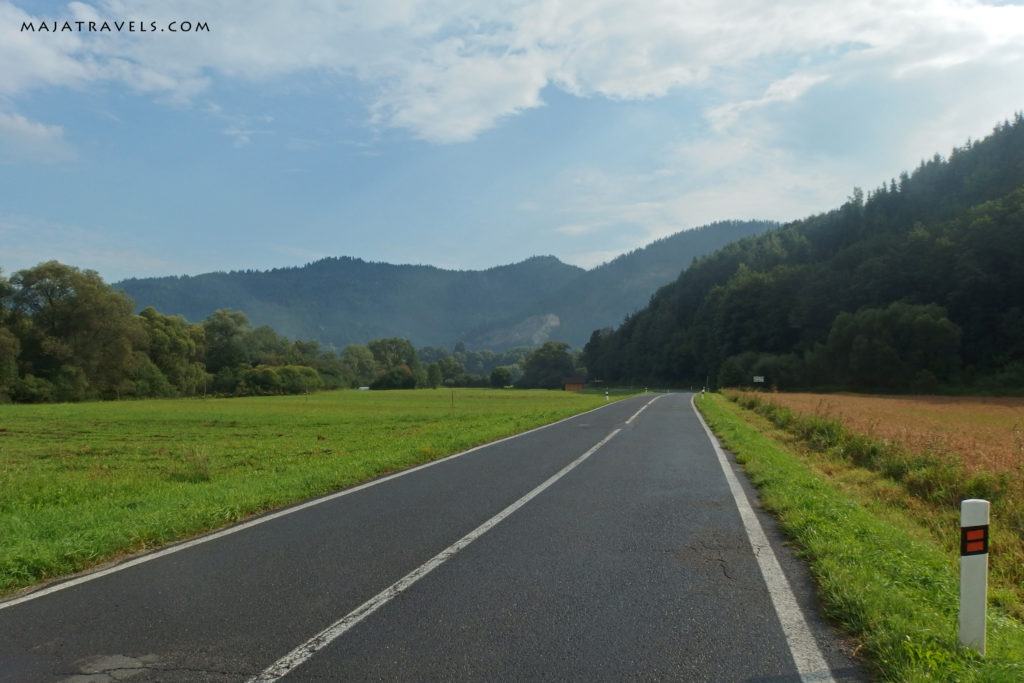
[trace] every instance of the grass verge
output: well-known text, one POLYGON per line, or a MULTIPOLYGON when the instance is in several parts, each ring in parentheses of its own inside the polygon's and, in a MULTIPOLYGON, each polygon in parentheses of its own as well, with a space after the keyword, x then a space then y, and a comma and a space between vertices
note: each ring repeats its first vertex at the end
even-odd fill
POLYGON ((779 518, 781 526, 810 565, 826 615, 860 643, 858 651, 883 681, 1024 681, 1024 626, 990 606, 988 617, 988 655, 983 658, 957 645, 958 593, 957 560, 922 527, 913 509, 883 504, 870 491, 887 485, 879 475, 824 455, 818 456, 785 446, 787 435, 762 418, 719 395, 709 394, 697 404, 724 446, 734 453, 759 491, 762 505, 779 518))
POLYGON ((380 392, 338 391, 299 396, 0 406, 0 596, 55 577, 83 570, 125 554, 159 546, 233 523, 252 515, 340 489, 603 405, 606 397, 565 392, 458 389, 380 392))
MULTIPOLYGON (((829 462, 829 471, 833 473, 865 470, 882 476, 870 477, 851 489, 865 489, 871 500, 912 514, 953 558, 959 554, 959 502, 970 497, 990 500, 992 527, 989 580, 991 601, 1019 620, 1024 619, 1024 477, 1020 468, 995 471, 978 466, 969 467, 966 461, 969 454, 958 454, 948 448, 932 446, 910 451, 901 440, 875 437, 850 428, 828 411, 798 412, 779 404, 785 395, 727 391, 725 395, 747 409, 754 411, 791 436, 805 452, 818 454, 818 462, 829 462)), ((889 422, 906 424, 912 417, 894 407, 889 422)), ((958 421, 966 433, 970 433, 978 418, 975 414, 970 420, 958 421)), ((971 413, 970 407, 948 416, 951 421, 971 413)), ((835 481, 842 482, 852 478, 832 476, 835 481)), ((938 438, 928 442, 941 443, 938 438)))

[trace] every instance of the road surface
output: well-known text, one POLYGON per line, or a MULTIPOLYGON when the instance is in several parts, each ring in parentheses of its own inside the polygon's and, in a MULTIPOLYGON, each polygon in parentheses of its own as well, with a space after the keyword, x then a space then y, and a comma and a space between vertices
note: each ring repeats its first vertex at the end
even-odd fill
POLYGON ((114 681, 501 680, 866 681, 858 666, 844 655, 836 635, 820 619, 805 568, 783 546, 771 520, 745 502, 754 493, 715 446, 692 407, 689 393, 636 396, 567 420, 269 516, 0 604, 0 681, 114 681))

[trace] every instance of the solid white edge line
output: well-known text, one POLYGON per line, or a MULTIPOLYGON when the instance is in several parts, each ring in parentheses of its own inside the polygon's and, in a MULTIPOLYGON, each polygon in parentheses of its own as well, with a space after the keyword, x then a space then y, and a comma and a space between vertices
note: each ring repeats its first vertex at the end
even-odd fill
POLYGON ((0 610, 39 598, 197 546, 330 501, 413 473, 421 470, 448 462, 482 449, 536 432, 614 405, 614 403, 606 403, 590 410, 490 442, 357 485, 239 523, 235 525, 157 550, 103 569, 92 571, 28 593, 21 596, 0 601, 0 610))
POLYGON ((808 626, 790 585, 741 485, 733 472, 726 455, 695 404, 696 393, 691 399, 691 406, 713 447, 735 501, 780 623, 789 648, 802 681, 820 683, 834 681, 831 670, 818 647, 815 639, 808 626))
POLYGON ((533 499, 590 457, 619 433, 622 429, 615 429, 594 446, 532 490, 444 550, 414 570, 287 654, 255 677, 249 679, 248 683, 271 683, 285 676, 332 642, 455 555, 533 499))

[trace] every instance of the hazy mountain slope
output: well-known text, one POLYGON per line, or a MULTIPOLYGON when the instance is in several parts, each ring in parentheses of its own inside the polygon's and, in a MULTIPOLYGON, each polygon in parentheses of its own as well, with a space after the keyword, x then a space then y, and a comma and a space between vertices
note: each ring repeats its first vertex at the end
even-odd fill
POLYGON ((533 300, 545 292, 565 285, 584 271, 549 257, 535 257, 519 263, 480 271, 448 271, 429 266, 369 263, 356 258, 329 258, 297 268, 208 274, 192 276, 126 280, 116 284, 133 298, 140 309, 150 305, 167 315, 180 314, 192 321, 200 321, 221 307, 245 312, 255 325, 268 325, 289 338, 315 339, 339 347, 376 338, 403 337, 422 345, 450 344, 463 333, 520 306, 524 300, 533 300))
POLYGON ((497 321, 472 333, 466 340, 472 348, 500 348, 517 344, 530 344, 529 332, 538 326, 558 324, 547 332, 551 337, 568 342, 575 347, 582 347, 593 330, 618 325, 625 316, 645 306, 659 287, 673 280, 696 259, 736 240, 777 227, 777 223, 765 221, 727 221, 680 232, 623 255, 584 273, 561 288, 550 290, 536 302, 530 302, 512 318, 497 321))
POLYGON ((115 284, 133 298, 139 309, 151 306, 168 315, 182 315, 196 323, 221 308, 244 311, 255 325, 268 325, 289 338, 314 339, 338 347, 384 337, 405 337, 418 346, 452 345, 462 339, 472 348, 502 349, 514 346, 539 344, 548 339, 564 340, 579 348, 595 328, 618 324, 624 316, 643 306, 658 287, 672 280, 696 258, 740 237, 765 231, 776 224, 765 222, 726 222, 686 231, 657 241, 589 271, 562 263, 553 256, 535 257, 519 263, 478 271, 449 271, 430 266, 371 263, 348 257, 323 259, 303 267, 128 280, 115 284))

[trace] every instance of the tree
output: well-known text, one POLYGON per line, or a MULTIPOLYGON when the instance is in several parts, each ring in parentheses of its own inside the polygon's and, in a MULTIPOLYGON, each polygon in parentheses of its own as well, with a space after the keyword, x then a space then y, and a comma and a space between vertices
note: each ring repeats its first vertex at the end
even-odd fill
POLYGON ((490 376, 490 385, 495 388, 500 388, 508 386, 512 384, 512 371, 507 367, 501 366, 494 369, 490 376))
POLYGON ((323 387, 324 383, 319 373, 313 367, 294 365, 288 365, 277 369, 281 379, 283 392, 291 394, 298 394, 307 393, 323 387))
POLYGON ((574 359, 569 352, 569 343, 556 341, 547 341, 525 360, 523 377, 520 379, 519 386, 530 388, 560 388, 565 377, 573 375, 575 371, 574 359))
POLYGON ((378 373, 378 366, 373 354, 366 346, 353 344, 347 346, 342 353, 342 365, 346 373, 353 378, 356 386, 368 386, 373 382, 378 373))
POLYGON ((406 368, 413 378, 414 385, 425 386, 428 381, 427 372, 421 365, 415 349, 409 340, 400 338, 388 338, 386 339, 375 339, 368 343, 368 347, 373 355, 378 367, 386 373, 397 368, 406 368))
POLYGON ((904 392, 914 389, 916 384, 934 385, 936 381, 949 380, 959 369, 960 328, 949 320, 944 309, 934 304, 923 306, 896 302, 883 309, 865 308, 854 314, 841 313, 834 322, 825 348, 831 367, 839 380, 865 390, 888 390, 904 392))
POLYGON ((121 388, 122 395, 142 398, 157 397, 168 397, 176 395, 178 392, 165 375, 152 361, 144 351, 134 351, 128 367, 128 375, 121 388))
POLYGON ((79 400, 93 396, 117 397, 126 389, 134 349, 144 343, 144 335, 139 322, 133 314, 133 303, 128 296, 109 287, 95 271, 79 269, 51 261, 15 273, 10 282, 14 289, 11 298, 11 314, 22 321, 14 326, 21 334, 20 341, 26 373, 54 386, 53 397, 59 400, 79 400))
POLYGON ((400 338, 388 338, 386 339, 375 339, 368 343, 368 347, 379 367, 387 370, 405 365, 412 369, 418 366, 418 359, 415 349, 410 341, 400 338))
POLYGON ((250 394, 265 395, 282 393, 283 382, 277 368, 265 365, 260 365, 244 370, 241 374, 241 379, 238 392, 244 394, 250 394))
POLYGON ((372 389, 379 390, 404 389, 414 389, 417 383, 417 380, 411 369, 406 365, 403 364, 392 368, 379 377, 371 386, 372 389))
POLYGON ((0 327, 0 403, 6 402, 14 392, 18 378, 17 361, 20 354, 20 343, 13 333, 4 327, 0 327))
POLYGON ((145 348, 151 361, 163 374, 179 394, 188 396, 198 394, 206 384, 207 374, 202 359, 205 353, 206 338, 205 329, 202 325, 188 323, 182 316, 167 316, 160 313, 150 306, 139 314, 145 333, 145 348))
POLYGON ((319 353, 315 359, 308 361, 311 367, 315 368, 321 380, 323 389, 336 389, 346 387, 358 386, 353 377, 347 370, 342 360, 334 352, 329 351, 319 353))
POLYGON ((220 309, 202 322, 205 333, 206 343, 206 366, 208 373, 217 374, 226 369, 231 369, 250 362, 252 353, 250 334, 252 330, 248 317, 243 312, 220 309))
POLYGON ((441 359, 437 363, 441 376, 441 382, 454 381, 458 377, 465 374, 465 369, 453 355, 448 355, 441 359))
POLYGON ((263 364, 273 366, 283 366, 298 360, 294 345, 286 338, 280 335, 269 326, 264 325, 252 330, 247 341, 251 356, 250 362, 257 364, 263 364))
POLYGON ((0 269, 0 325, 6 324, 10 302, 14 289, 10 282, 3 274, 2 269, 0 269))
POLYGON ((297 359, 302 365, 315 366, 317 362, 321 361, 325 359, 325 355, 321 350, 319 341, 314 340, 296 340, 292 346, 292 351, 288 355, 297 359))
POLYGON ((437 388, 443 381, 442 371, 439 363, 435 361, 428 364, 427 369, 427 384, 432 388, 437 388))

